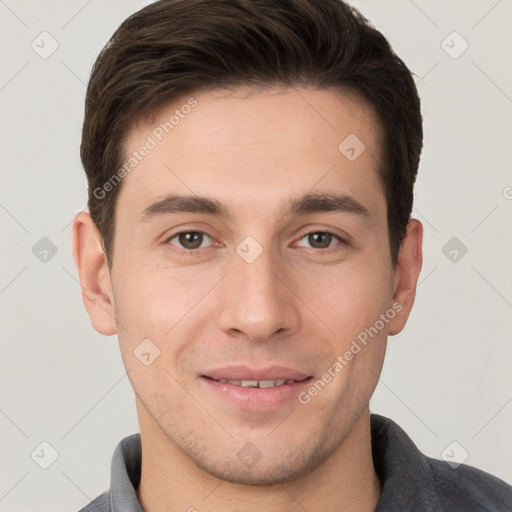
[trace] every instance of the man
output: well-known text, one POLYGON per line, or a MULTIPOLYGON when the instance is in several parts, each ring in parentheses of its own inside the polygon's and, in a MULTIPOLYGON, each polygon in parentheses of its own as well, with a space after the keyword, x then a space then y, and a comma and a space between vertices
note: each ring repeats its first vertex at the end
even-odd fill
POLYGON ((77 215, 74 222, 74 255, 92 325, 103 335, 118 335, 123 360, 135 393, 140 433, 122 441, 113 456, 111 487, 84 511, 365 511, 512 510, 512 489, 499 479, 464 465, 456 469, 422 455, 403 431, 389 419, 369 414, 369 401, 381 372, 388 336, 402 331, 411 310, 422 262, 422 225, 410 217, 422 141, 420 102, 411 74, 383 37, 358 12, 339 0, 162 0, 143 9, 124 22, 97 59, 88 87, 81 155, 89 183, 89 211, 77 215))

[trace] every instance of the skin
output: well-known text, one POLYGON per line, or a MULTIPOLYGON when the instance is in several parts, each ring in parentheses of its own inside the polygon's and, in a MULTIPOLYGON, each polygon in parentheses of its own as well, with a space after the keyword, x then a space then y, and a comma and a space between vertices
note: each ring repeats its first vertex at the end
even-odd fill
MULTIPOLYGON (((277 90, 213 91, 196 94, 197 106, 125 177, 117 200, 115 246, 110 273, 98 232, 87 211, 77 215, 74 222, 74 256, 83 289, 83 299, 95 330, 106 335, 118 334, 122 357, 135 393, 143 448, 142 477, 137 496, 147 512, 188 510, 373 511, 381 490, 371 457, 369 402, 381 370, 388 336, 402 331, 412 307, 422 260, 422 226, 416 219, 409 222, 396 267, 391 262, 384 191, 379 174, 381 132, 373 110, 354 94, 302 88, 277 90), (319 380, 359 335, 395 304, 402 308, 307 405, 294 398, 271 410, 253 411, 234 405, 209 388, 202 377, 209 370, 236 363, 260 369, 272 365, 287 366, 319 380), (227 217, 200 212, 165 213, 141 221, 142 211, 168 194, 207 197, 225 204, 227 217), (322 195, 348 195, 367 209, 367 216, 347 211, 291 212, 289 203, 306 194, 322 195), (337 147, 350 134, 355 134, 367 147, 355 161, 349 161, 337 147), (161 355, 146 367, 133 353, 143 339, 151 339, 161 355), (250 235, 263 250, 253 263, 247 263, 235 250, 250 235), (251 468, 241 463, 236 453, 250 441, 262 456, 251 468), (183 248, 179 232, 206 232, 199 249, 183 248), (310 233, 333 233, 312 238, 310 233)), ((135 125, 124 142, 127 155, 141 146, 157 125, 167 119, 186 100, 164 107, 153 119, 135 125)))

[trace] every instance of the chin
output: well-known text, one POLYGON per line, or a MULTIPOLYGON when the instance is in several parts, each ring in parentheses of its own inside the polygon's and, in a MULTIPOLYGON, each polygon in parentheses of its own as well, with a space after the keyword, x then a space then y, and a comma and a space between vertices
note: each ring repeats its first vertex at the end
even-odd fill
POLYGON ((217 479, 239 485, 256 486, 267 486, 288 483, 305 476, 311 472, 314 468, 306 467, 295 467, 293 463, 288 465, 276 465, 261 467, 256 471, 256 468, 238 469, 241 463, 237 460, 229 467, 220 467, 218 464, 213 466, 199 465, 201 469, 217 479))
POLYGON ((242 449, 231 458, 226 457, 221 460, 210 452, 209 455, 205 456, 206 451, 201 451, 202 455, 191 453, 187 454, 201 470, 220 480, 240 485, 257 486, 265 486, 288 483, 301 478, 311 473, 323 463, 332 453, 334 447, 325 445, 320 439, 317 446, 305 445, 287 449, 287 453, 279 453, 281 450, 269 450, 269 455, 260 452, 252 445, 248 451, 254 458, 245 462, 242 449), (267 459, 272 455, 272 460, 267 459))

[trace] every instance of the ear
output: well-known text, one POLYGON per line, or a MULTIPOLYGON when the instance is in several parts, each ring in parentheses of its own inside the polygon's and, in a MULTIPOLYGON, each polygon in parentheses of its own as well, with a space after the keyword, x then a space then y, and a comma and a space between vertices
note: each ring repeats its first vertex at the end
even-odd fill
POLYGON ((398 312, 393 319, 389 322, 389 335, 395 335, 402 331, 406 323, 413 305, 416 293, 417 282, 422 266, 422 253, 423 227, 420 221, 411 218, 407 226, 406 235, 400 247, 395 273, 393 289, 394 293, 393 298, 393 309, 398 312))
POLYGON ((101 241, 101 236, 93 220, 88 212, 80 212, 75 217, 73 224, 73 256, 81 284, 83 300, 93 326, 99 333, 106 335, 112 335, 117 333, 114 312, 113 296, 109 270, 101 241))

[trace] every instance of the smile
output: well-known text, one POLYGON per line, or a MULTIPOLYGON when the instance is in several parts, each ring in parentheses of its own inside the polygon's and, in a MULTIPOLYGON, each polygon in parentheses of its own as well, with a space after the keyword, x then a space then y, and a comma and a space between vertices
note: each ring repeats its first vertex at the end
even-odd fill
POLYGON ((224 407, 234 407, 233 411, 242 410, 256 412, 272 411, 280 408, 288 404, 297 404, 296 396, 308 386, 313 377, 289 370, 256 372, 241 368, 237 370, 222 370, 214 373, 221 373, 214 376, 201 375, 200 381, 204 391, 211 399, 224 407), (266 373, 271 375, 260 375, 266 373), (282 375, 274 375, 277 373, 282 375))
POLYGON ((217 379, 213 379, 220 383, 226 383, 242 387, 248 387, 269 388, 281 386, 285 384, 292 384, 298 381, 296 381, 291 379, 283 380, 235 380, 217 379))

